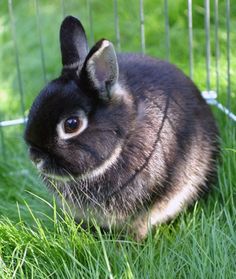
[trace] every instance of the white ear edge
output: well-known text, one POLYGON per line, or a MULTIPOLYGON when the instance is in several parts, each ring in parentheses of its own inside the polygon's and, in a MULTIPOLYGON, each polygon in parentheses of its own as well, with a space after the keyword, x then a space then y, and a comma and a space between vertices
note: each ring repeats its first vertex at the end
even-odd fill
POLYGON ((64 140, 72 138, 80 134, 87 128, 88 124, 88 119, 84 111, 83 110, 79 110, 76 114, 72 113, 74 114, 72 115, 77 115, 82 123, 82 124, 79 130, 74 133, 65 133, 63 128, 64 122, 64 121, 66 118, 59 122, 56 128, 58 136, 60 139, 64 140))
POLYGON ((119 71, 118 66, 115 50, 113 45, 110 41, 106 40, 105 39, 102 43, 101 47, 92 55, 87 64, 87 71, 94 85, 97 89, 100 89, 100 83, 96 75, 96 62, 97 64, 100 59, 103 59, 109 73, 108 81, 112 81, 112 85, 116 84, 118 80, 119 71))

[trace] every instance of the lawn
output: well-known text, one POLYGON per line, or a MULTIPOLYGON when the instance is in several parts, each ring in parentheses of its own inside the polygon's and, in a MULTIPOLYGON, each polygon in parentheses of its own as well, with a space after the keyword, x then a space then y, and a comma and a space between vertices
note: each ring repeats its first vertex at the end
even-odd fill
MULTIPOLYGON (((221 145, 222 149, 219 165, 218 179, 213 191, 208 198, 200 201, 192 208, 188 209, 171 223, 161 225, 142 243, 138 243, 126 236, 120 236, 113 233, 102 234, 97 226, 95 233, 83 230, 80 225, 74 223, 69 213, 59 208, 53 197, 42 183, 27 156, 27 151, 22 138, 23 126, 0 128, 0 278, 7 278, 227 278, 236 278, 236 164, 236 125, 221 112, 213 107, 214 114, 217 120, 221 133, 221 145)), ((86 27, 90 44, 102 37, 108 38, 116 44, 116 39, 113 1, 108 0, 80 1, 45 0, 37 1, 13 1, 13 12, 16 30, 16 39, 24 100, 23 105, 21 102, 14 47, 12 36, 11 21, 8 10, 8 1, 4 0, 0 5, 0 120, 16 119, 27 113, 34 98, 47 81, 59 75, 61 69, 58 36, 59 26, 64 14, 71 14, 79 17, 86 27)), ((181 0, 177 1, 169 0, 170 45, 170 61, 179 66, 185 73, 189 75, 189 61, 187 19, 187 1, 181 0)), ((146 54, 165 59, 167 55, 165 37, 164 1, 144 0, 146 54)), ((121 51, 141 52, 138 0, 119 0, 118 7, 121 51)), ((193 79, 202 91, 206 89, 204 15, 203 1, 195 0, 193 10, 193 48, 194 66, 193 79)), ((226 45, 227 41, 226 24, 226 0, 219 2, 219 101, 226 104, 227 80, 226 45)), ((231 101, 231 109, 236 112, 236 63, 236 34, 234 26, 236 25, 236 5, 231 1, 231 101)), ((217 85, 215 64, 216 58, 214 39, 214 8, 211 4, 211 73, 211 87, 214 91, 217 85)))

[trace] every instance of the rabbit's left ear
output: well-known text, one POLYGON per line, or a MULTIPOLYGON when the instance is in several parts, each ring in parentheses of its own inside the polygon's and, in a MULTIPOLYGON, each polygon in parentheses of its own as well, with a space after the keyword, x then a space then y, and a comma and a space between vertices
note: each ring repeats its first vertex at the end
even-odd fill
POLYGON ((80 21, 76 18, 71 16, 67 16, 63 21, 61 25, 60 32, 60 41, 62 61, 63 66, 63 70, 74 70, 78 73, 80 71, 83 64, 88 53, 88 47, 86 35, 83 27, 80 21))
POLYGON ((117 58, 113 44, 109 40, 102 39, 91 49, 87 57, 81 72, 81 79, 87 79, 90 87, 94 88, 100 93, 100 97, 101 97, 106 99, 112 97, 108 95, 112 93, 112 88, 117 84, 118 80, 119 72, 117 58))

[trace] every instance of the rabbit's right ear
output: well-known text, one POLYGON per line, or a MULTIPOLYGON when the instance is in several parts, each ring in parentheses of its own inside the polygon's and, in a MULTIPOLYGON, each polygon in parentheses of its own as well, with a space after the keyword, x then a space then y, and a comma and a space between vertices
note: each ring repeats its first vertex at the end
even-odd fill
POLYGON ((80 21, 76 18, 71 16, 67 16, 63 21, 61 25, 60 32, 60 40, 61 52, 62 58, 63 70, 75 70, 78 74, 83 64, 88 53, 88 47, 86 35, 83 27, 80 21))

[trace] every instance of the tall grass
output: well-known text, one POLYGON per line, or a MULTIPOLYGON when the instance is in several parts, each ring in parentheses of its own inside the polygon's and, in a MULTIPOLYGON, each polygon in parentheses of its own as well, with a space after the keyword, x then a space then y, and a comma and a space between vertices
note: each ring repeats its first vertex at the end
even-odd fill
MULTIPOLYGON (((235 278, 236 238, 235 225, 236 207, 236 130, 235 123, 231 122, 219 110, 213 109, 221 132, 222 151, 219 166, 218 180, 213 191, 206 200, 199 201, 194 207, 187 210, 171 223, 161 225, 142 243, 137 243, 125 235, 120 236, 113 233, 101 233, 97 225, 95 233, 83 229, 80 224, 76 224, 70 214, 60 209, 52 196, 38 178, 37 174, 27 157, 27 152, 22 139, 23 126, 4 128, 5 158, 1 152, 0 170, 0 278, 235 278)), ((33 99, 44 84, 36 16, 35 1, 14 1, 13 11, 15 15, 20 64, 21 67, 26 107, 29 108, 33 99)), ((1 4, 0 31, 0 56, 1 60, 0 77, 1 119, 20 117, 17 77, 15 67, 14 50, 11 37, 10 22, 6 0, 1 4)), ((62 15, 61 0, 48 1, 39 1, 39 12, 44 50, 47 81, 55 77, 60 73, 58 31, 62 15)), ((169 1, 170 16, 171 60, 188 73, 189 69, 188 61, 186 8, 188 1, 169 1)), ((163 1, 145 0, 144 4, 147 53, 165 59, 163 1)), ((121 51, 140 51, 139 22, 138 1, 131 0, 128 5, 125 0, 119 0, 121 43, 121 51)), ((204 26, 203 2, 198 0, 194 4, 193 14, 194 34, 194 79, 202 91, 205 89, 204 26)), ((93 9, 94 35, 88 36, 90 43, 102 37, 106 37, 115 42, 113 11, 112 2, 107 0, 101 1, 91 1, 93 9)), ((219 1, 220 25, 219 33, 220 39, 220 101, 225 102, 225 93, 227 89, 226 68, 226 60, 225 1, 219 1)), ((87 1, 72 1, 65 1, 66 12, 80 17, 87 30, 90 30, 88 16, 87 1)), ((211 62, 212 88, 215 89, 214 44, 212 39, 212 53, 211 62)), ((235 49, 231 48, 231 75, 235 76, 236 56, 235 49)), ((236 109, 236 82, 232 77, 232 110, 236 109)), ((232 27, 236 22, 236 5, 232 4, 232 27)), ((236 32, 232 29, 231 44, 236 44, 236 32)), ((210 13, 214 15, 213 6, 210 13)), ((211 17, 212 25, 215 17, 211 17)))

